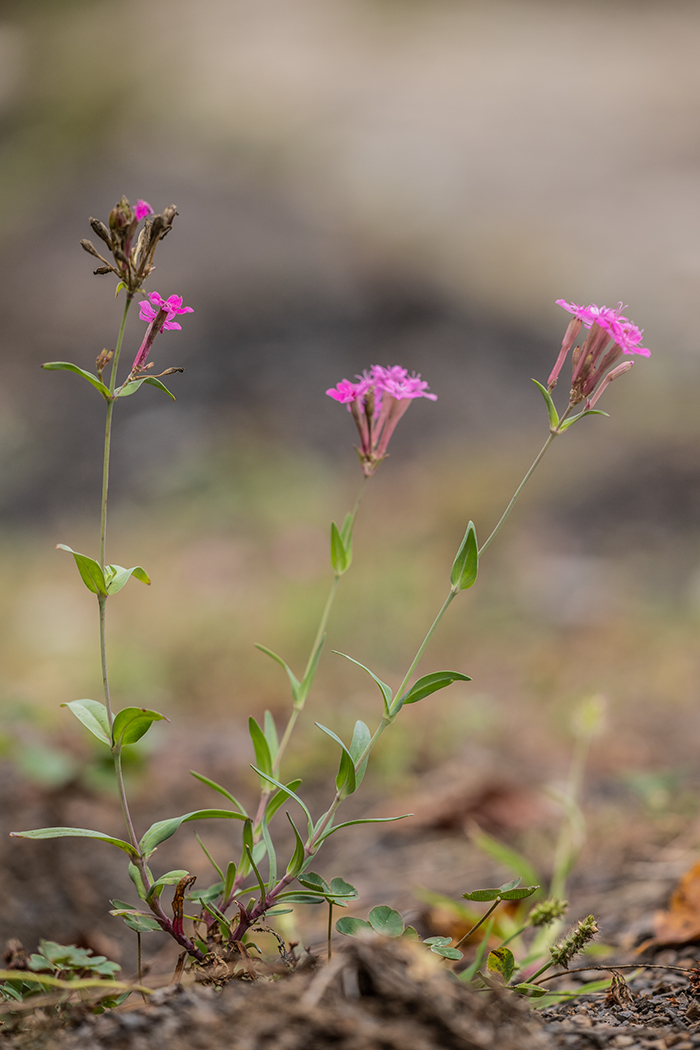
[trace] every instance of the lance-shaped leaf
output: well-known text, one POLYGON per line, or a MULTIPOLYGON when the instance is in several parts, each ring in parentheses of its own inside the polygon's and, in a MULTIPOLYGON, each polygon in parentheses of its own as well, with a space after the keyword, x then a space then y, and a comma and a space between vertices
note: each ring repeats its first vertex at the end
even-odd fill
MULTIPOLYGON (((249 717, 249 731, 253 745, 257 764, 264 774, 271 774, 273 765, 269 747, 263 731, 253 717, 249 717)), ((261 786, 265 787, 265 781, 261 779, 261 786)))
POLYGON ((264 843, 268 858, 269 870, 269 881, 270 885, 274 885, 277 880, 277 862, 276 853, 269 830, 267 822, 263 819, 260 826, 260 830, 263 843, 264 843))
POLYGON ((331 534, 330 547, 332 568, 337 576, 341 576, 347 571, 351 564, 352 558, 352 538, 350 533, 345 543, 342 535, 335 522, 331 523, 331 534))
POLYGON ((317 668, 327 635, 324 633, 318 642, 309 662, 308 668, 300 685, 296 705, 300 707, 305 703, 314 681, 317 668))
POLYGON ((290 815, 287 813, 287 817, 295 835, 295 849, 287 867, 286 874, 293 877, 297 876, 302 871, 306 858, 304 844, 298 831, 290 815))
POLYGON ((57 549, 65 550, 73 555, 79 572, 82 579, 87 588, 93 593, 106 597, 108 593, 104 574, 99 563, 93 559, 74 551, 73 549, 66 545, 62 544, 58 544, 57 549))
POLYGON ((290 797, 294 798, 303 810, 307 818, 309 833, 310 836, 313 831, 313 821, 309 809, 300 797, 292 788, 290 784, 285 785, 270 775, 265 773, 260 769, 254 766, 251 766, 252 769, 267 781, 288 794, 290 797))
POLYGON ((531 379, 540 391, 546 404, 549 419, 550 429, 555 431, 559 424, 559 417, 550 393, 542 384, 535 379, 531 379))
POLYGON ((354 765, 355 765, 353 757, 350 751, 339 737, 331 730, 319 723, 315 723, 318 728, 338 743, 341 748, 341 757, 339 770, 336 779, 336 785, 340 798, 343 799, 347 797, 355 791, 357 786, 354 765))
POLYGON ((487 959, 487 968, 490 973, 499 975, 505 984, 509 983, 512 977, 515 967, 515 959, 513 953, 506 947, 499 947, 489 952, 487 959))
POLYGON ((112 399, 109 389, 96 375, 85 370, 74 364, 67 362, 57 361, 59 362, 46 362, 41 367, 47 370, 67 370, 79 375, 91 384, 94 388, 100 392, 107 401, 112 399))
POLYGON ((228 799, 239 811, 242 814, 247 817, 248 815, 245 809, 241 804, 226 788, 209 778, 190 769, 191 775, 217 792, 228 799))
MULTIPOLYGON (((148 377, 144 380, 145 384, 155 387, 169 396, 174 401, 176 401, 176 397, 160 380, 155 377, 148 377)), ((180 369, 180 371, 184 371, 184 369, 180 369)))
POLYGON ((133 707, 128 707, 119 712, 115 717, 113 725, 113 739, 115 747, 122 747, 136 742, 144 735, 155 721, 164 720, 170 721, 165 716, 155 711, 143 708, 133 707))
POLYGON ((470 677, 458 672, 450 671, 439 671, 421 677, 397 702, 397 708, 407 704, 416 703, 435 692, 448 686, 455 681, 471 681, 470 677))
POLYGON ((168 872, 158 878, 151 886, 145 898, 148 902, 153 896, 159 896, 164 886, 177 884, 182 878, 188 876, 189 872, 183 869, 176 869, 168 872))
POLYGON ((576 416, 564 422, 559 428, 561 433, 565 432, 567 430, 575 423, 586 416, 595 415, 600 415, 609 418, 609 413, 600 410, 588 409, 580 413, 576 416))
POLYGON ((385 709, 385 713, 389 713, 390 706, 393 694, 391 688, 381 680, 368 668, 355 659, 350 657, 346 654, 333 650, 334 654, 339 655, 360 667, 369 675, 378 686, 382 694, 385 709))
POLYGON ((145 570, 140 566, 135 566, 128 569, 118 565, 107 565, 105 568, 105 581, 108 594, 114 594, 121 590, 132 576, 136 579, 145 584, 150 586, 151 581, 145 570))
MULTIPOLYGON (((371 741, 371 734, 367 725, 363 721, 358 720, 355 725, 352 739, 349 747, 349 751, 353 761, 356 765, 361 756, 365 751, 371 741)), ((369 757, 369 752, 361 765, 355 772, 356 788, 359 787, 365 774, 369 757)))
POLYGON ((292 792, 296 792, 301 783, 301 778, 290 781, 284 790, 278 790, 268 801, 265 813, 265 820, 269 823, 273 816, 290 796, 292 792))
POLYGON ((266 647, 256 642, 255 647, 270 657, 283 667, 287 674, 292 688, 292 694, 294 702, 298 701, 301 684, 288 665, 278 654, 266 647))
POLYGON ((180 816, 159 821, 155 823, 149 828, 140 841, 139 845, 144 857, 150 856, 158 845, 173 835, 183 823, 201 819, 230 819, 243 820, 247 819, 240 812, 218 809, 203 809, 190 812, 180 816))
POLYGON ((130 856, 138 857, 138 852, 131 844, 122 840, 97 831, 87 829, 68 827, 53 827, 20 832, 10 832, 11 837, 17 837, 31 839, 48 839, 68 837, 75 837, 97 839, 114 845, 125 852, 130 856))
POLYGON ((266 710, 264 715, 263 732, 269 748, 270 755, 273 761, 276 759, 279 749, 279 741, 273 715, 269 710, 266 710))
POLYGON ((470 521, 459 549, 452 565, 450 576, 452 591, 456 593, 469 588, 476 582, 478 571, 479 556, 476 532, 474 524, 470 521))
POLYGON ((61 706, 68 707, 84 726, 96 737, 111 747, 111 741, 108 717, 107 711, 103 703, 88 699, 82 699, 61 704, 61 706))
MULTIPOLYGON (((511 986, 513 990, 529 998, 538 998, 542 997, 548 993, 548 989, 542 987, 542 986, 526 982, 523 982, 518 984, 511 986)), ((607 985, 607 981, 600 983, 607 985)))
POLYGON ((393 822, 413 815, 411 812, 394 817, 386 818, 364 818, 347 821, 327 829, 318 841, 319 844, 331 835, 340 830, 347 827, 363 824, 373 824, 389 822, 393 822))
POLYGON ((152 874, 146 866, 145 871, 146 879, 145 879, 140 867, 136 864, 130 861, 128 867, 128 874, 131 880, 134 884, 141 899, 145 900, 148 894, 149 886, 153 880, 152 874))

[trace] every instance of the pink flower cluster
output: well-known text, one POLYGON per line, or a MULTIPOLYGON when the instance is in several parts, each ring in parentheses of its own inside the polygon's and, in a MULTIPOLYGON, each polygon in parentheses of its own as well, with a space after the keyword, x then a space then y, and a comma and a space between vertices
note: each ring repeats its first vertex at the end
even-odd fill
POLYGON ((555 302, 574 316, 567 328, 559 355, 548 381, 550 392, 555 386, 566 358, 583 327, 590 330, 582 346, 575 346, 572 353, 572 378, 570 400, 571 405, 586 401, 586 408, 592 408, 609 384, 632 367, 633 360, 616 364, 622 356, 634 354, 650 357, 650 350, 641 346, 642 331, 622 313, 623 306, 621 302, 615 309, 591 304, 586 307, 560 299, 555 302))
POLYGON ((356 377, 357 382, 353 383, 346 379, 326 391, 327 395, 347 406, 352 414, 360 436, 361 445, 357 449, 364 474, 368 477, 375 472, 379 464, 386 456, 388 443, 399 420, 404 415, 413 399, 423 397, 435 401, 438 396, 429 392, 428 383, 415 373, 411 375, 401 366, 373 366, 356 377))
POLYGON ((172 295, 165 301, 157 292, 151 292, 148 297, 151 301, 143 300, 140 304, 139 315, 140 319, 151 323, 155 321, 158 313, 162 310, 167 314, 160 327, 160 331, 167 330, 181 330, 181 325, 173 320, 176 315, 193 312, 193 308, 182 306, 182 296, 172 295), (154 305, 158 310, 154 309, 154 305))

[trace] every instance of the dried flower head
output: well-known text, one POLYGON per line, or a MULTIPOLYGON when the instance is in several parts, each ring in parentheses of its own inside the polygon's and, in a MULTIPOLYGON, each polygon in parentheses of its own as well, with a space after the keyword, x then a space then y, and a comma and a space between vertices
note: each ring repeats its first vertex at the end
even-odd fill
POLYGON ((386 456, 388 443, 399 420, 404 415, 413 399, 421 397, 436 401, 437 396, 429 391, 427 382, 422 380, 420 374, 409 375, 406 369, 400 366, 386 367, 375 365, 356 377, 356 384, 344 379, 333 388, 326 390, 327 395, 346 405, 352 414, 360 436, 360 447, 356 447, 365 476, 371 476, 386 456))
POLYGON ((124 195, 109 213, 108 225, 95 218, 89 219, 92 230, 108 247, 113 257, 112 263, 97 251, 91 241, 84 239, 80 241, 82 248, 104 264, 95 270, 95 274, 115 274, 125 285, 130 297, 140 288, 154 268, 153 259, 158 244, 170 230, 177 210, 174 205, 167 207, 161 214, 155 214, 149 202, 139 199, 133 208, 124 195), (137 235, 139 225, 143 220, 143 225, 137 235))
POLYGON ((556 384, 569 351, 572 347, 572 377, 570 397, 571 406, 586 400, 586 408, 592 408, 609 384, 632 367, 633 361, 617 363, 623 355, 637 355, 649 357, 651 351, 641 346, 642 331, 622 313, 622 302, 614 309, 593 304, 586 307, 560 299, 557 304, 575 316, 567 328, 557 360, 548 381, 550 393, 556 384), (573 346, 583 326, 590 331, 581 347, 573 346))

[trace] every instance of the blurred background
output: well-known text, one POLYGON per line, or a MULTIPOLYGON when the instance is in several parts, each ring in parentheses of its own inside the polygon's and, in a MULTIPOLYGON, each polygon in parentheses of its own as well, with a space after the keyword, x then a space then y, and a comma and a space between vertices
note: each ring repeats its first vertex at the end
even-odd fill
MULTIPOLYGON (((78 242, 122 195, 180 209, 148 287, 182 297, 195 311, 156 343, 155 363, 186 367, 171 379, 177 405, 149 387, 118 406, 108 556, 123 565, 144 564, 154 586, 131 583, 110 608, 110 650, 116 703, 156 707, 173 721, 152 731, 132 763, 132 792, 150 820, 212 801, 185 772, 191 766, 253 796, 245 720, 268 706, 281 721, 288 702, 281 670, 252 647, 259 640, 302 669, 329 582, 327 527, 351 506, 360 480, 351 418, 323 391, 375 362, 419 370, 440 400, 415 402, 392 441, 391 455, 368 487, 356 532, 355 563, 342 584, 315 693, 289 760, 289 776, 303 763, 321 783, 336 767, 314 718, 347 735, 356 717, 379 717, 370 681, 329 651, 341 648, 395 685, 444 596, 449 565, 470 517, 484 539, 547 435, 545 408, 529 377, 547 380, 568 319, 554 300, 624 304, 653 352, 603 398, 611 417, 586 420, 556 442, 484 565, 478 588, 460 598, 421 668, 455 667, 474 679, 412 708, 381 744, 363 805, 399 813, 419 795, 432 802, 421 826, 434 836, 431 870, 388 864, 381 889, 365 884, 362 905, 398 900, 419 880, 454 893, 471 861, 464 828, 471 819, 507 838, 548 833, 541 787, 567 773, 573 708, 593 693, 608 698, 607 730, 593 747, 587 800, 610 859, 611 828, 619 861, 687 835, 696 815, 700 594, 700 367, 696 306, 700 276, 700 8, 687 0, 145 0, 5 0, 0 13, 0 235, 2 239, 0 425, 0 692, 4 701, 2 787, 13 823, 107 824, 118 833, 120 817, 98 753, 59 703, 100 693, 95 608, 58 541, 96 555, 104 402, 73 375, 40 371, 45 360, 71 360, 89 369, 101 347, 114 345, 120 315, 112 277, 96 277, 78 242), (449 858, 440 860, 439 835, 452 835, 449 858)), ((12 842, 7 848, 0 921, 6 935, 82 938, 109 947, 116 920, 98 924, 93 914, 115 890, 106 865, 95 885, 92 850, 12 842), (43 910, 25 887, 28 857, 42 879, 43 910)), ((143 328, 134 311, 127 330, 126 357, 137 348, 143 328)))

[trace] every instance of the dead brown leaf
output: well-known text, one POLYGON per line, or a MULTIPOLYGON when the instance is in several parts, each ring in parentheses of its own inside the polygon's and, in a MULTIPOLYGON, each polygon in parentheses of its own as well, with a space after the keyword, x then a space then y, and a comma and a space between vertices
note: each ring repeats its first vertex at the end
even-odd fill
POLYGON ((671 897, 667 911, 660 911, 655 914, 653 922, 654 938, 646 944, 667 945, 677 945, 700 940, 700 860, 682 876, 671 897))

